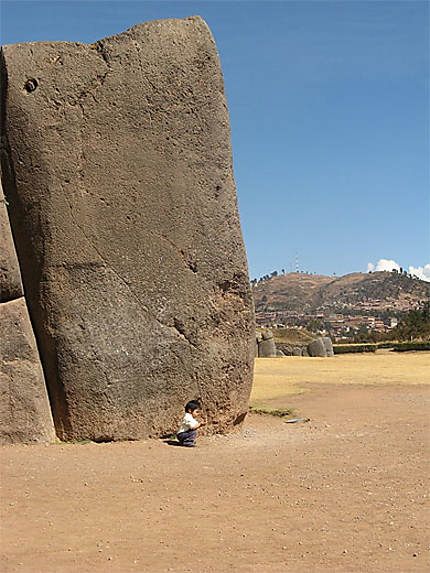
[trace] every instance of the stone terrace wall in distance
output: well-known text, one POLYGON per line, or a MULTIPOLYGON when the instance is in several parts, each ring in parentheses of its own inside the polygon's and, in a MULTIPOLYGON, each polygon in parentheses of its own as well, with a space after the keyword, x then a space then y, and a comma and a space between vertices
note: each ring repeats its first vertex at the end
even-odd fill
POLYGON ((238 215, 231 154, 229 121, 218 54, 208 27, 200 17, 150 22, 91 45, 64 42, 20 44, 3 47, 2 59, 3 141, 2 164, 27 300, 37 335, 49 387, 57 432, 62 439, 135 439, 150 435, 159 436, 176 430, 187 399, 201 397, 211 431, 227 431, 245 417, 252 380, 254 332, 253 305, 238 215))

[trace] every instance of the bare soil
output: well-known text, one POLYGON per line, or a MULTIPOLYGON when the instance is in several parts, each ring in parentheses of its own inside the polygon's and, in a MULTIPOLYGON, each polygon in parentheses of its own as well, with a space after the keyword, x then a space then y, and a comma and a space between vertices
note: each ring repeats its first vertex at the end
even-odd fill
POLYGON ((429 440, 429 387, 424 385, 384 385, 320 384, 310 381, 304 386, 312 391, 288 397, 288 406, 296 409, 297 414, 311 418, 309 423, 290 424, 269 415, 250 414, 240 432, 231 436, 200 437, 196 449, 185 449, 157 441, 98 444, 61 444, 46 446, 8 446, 1 448, 2 572, 116 572, 183 573, 238 572, 359 572, 416 573, 430 570, 428 487, 430 449, 429 440))

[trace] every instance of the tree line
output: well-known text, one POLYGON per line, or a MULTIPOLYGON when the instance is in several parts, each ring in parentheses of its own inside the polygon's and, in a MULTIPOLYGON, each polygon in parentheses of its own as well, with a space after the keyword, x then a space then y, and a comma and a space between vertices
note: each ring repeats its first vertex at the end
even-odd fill
POLYGON ((366 326, 362 325, 352 337, 352 341, 356 343, 375 342, 380 342, 396 340, 401 341, 430 340, 430 302, 426 302, 421 309, 414 309, 404 313, 398 325, 386 333, 369 332, 366 326))
MULTIPOLYGON (((271 279, 280 275, 285 275, 287 270, 283 269, 282 268, 279 272, 276 270, 272 271, 270 274, 266 274, 258 278, 253 278, 250 282, 253 287, 254 287, 258 284, 271 279)), ((314 275, 317 273, 313 272, 313 273, 306 271, 300 270, 302 271, 296 271, 296 273, 304 274, 309 275, 314 275)))

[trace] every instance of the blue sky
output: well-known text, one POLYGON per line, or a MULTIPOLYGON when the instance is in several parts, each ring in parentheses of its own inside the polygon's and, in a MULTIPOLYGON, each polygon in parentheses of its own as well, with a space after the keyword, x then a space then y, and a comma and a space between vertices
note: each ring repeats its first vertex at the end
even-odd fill
POLYGON ((368 263, 376 264, 381 259, 416 269, 430 263, 429 86, 429 3, 425 1, 315 1, 202 1, 198 2, 174 1, 1 1, 1 43, 52 40, 91 42, 122 31, 141 21, 198 14, 207 20, 216 41, 222 65, 231 120, 234 163, 242 228, 247 250, 251 279, 281 268, 293 270, 297 253, 301 270, 323 274, 366 271, 368 263))

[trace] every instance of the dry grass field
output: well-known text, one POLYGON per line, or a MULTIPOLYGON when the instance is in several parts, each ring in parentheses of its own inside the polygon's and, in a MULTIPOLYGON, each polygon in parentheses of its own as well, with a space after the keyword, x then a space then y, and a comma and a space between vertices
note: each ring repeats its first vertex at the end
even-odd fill
POLYGON ((305 392, 309 390, 308 384, 320 384, 324 385, 337 384, 372 385, 411 385, 430 384, 430 352, 397 353, 383 350, 375 353, 361 354, 348 354, 340 355, 330 358, 284 357, 268 359, 264 358, 257 358, 255 362, 254 383, 251 398, 251 404, 257 408, 288 408, 288 399, 289 395, 305 392))
POLYGON ((97 444, 93 443, 1 447, 1 491, 0 572, 8 573, 298 573, 427 573, 430 569, 428 486, 430 450, 429 435, 430 353, 385 354, 342 356, 324 359, 291 357, 257 360, 252 402, 269 407, 291 408, 311 422, 288 424, 280 417, 250 413, 239 432, 226 436, 199 436, 197 449, 173 447, 161 440, 97 444))

